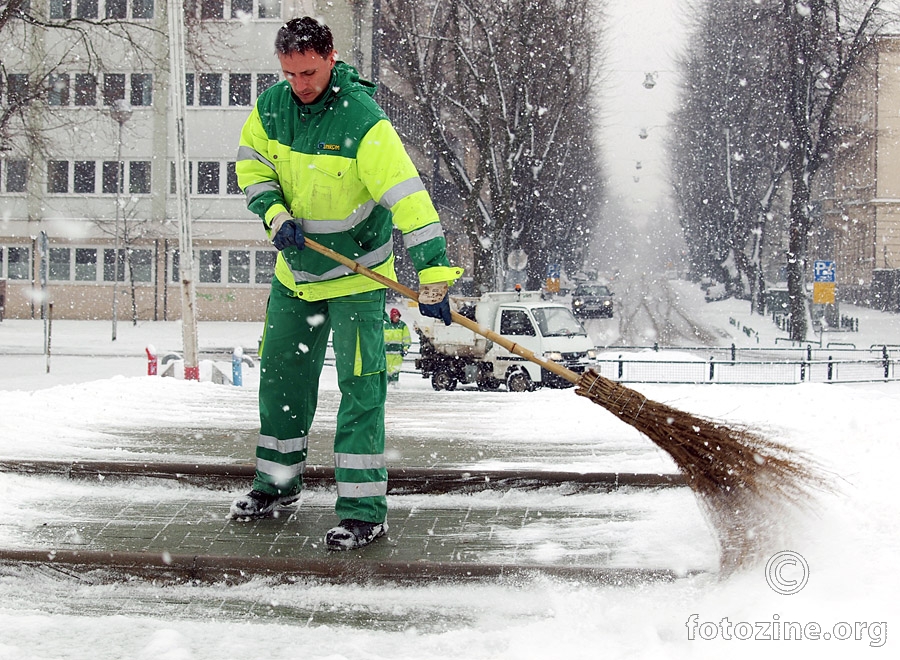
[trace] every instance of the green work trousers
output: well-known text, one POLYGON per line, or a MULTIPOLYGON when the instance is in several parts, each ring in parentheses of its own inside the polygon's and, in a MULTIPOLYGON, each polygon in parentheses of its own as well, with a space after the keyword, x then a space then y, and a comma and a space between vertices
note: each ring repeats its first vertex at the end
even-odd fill
POLYGON ((334 444, 335 479, 337 483, 336 512, 339 518, 383 523, 386 516, 387 473, 384 455, 385 432, 384 419, 387 384, 382 320, 385 306, 385 291, 380 290, 309 303, 292 295, 280 283, 274 282, 270 293, 261 348, 259 399, 260 433, 256 454, 257 462, 254 488, 270 494, 288 495, 300 492, 308 451, 308 435, 316 410, 320 377, 323 367, 329 334, 333 332, 333 347, 341 400, 338 411, 334 444))

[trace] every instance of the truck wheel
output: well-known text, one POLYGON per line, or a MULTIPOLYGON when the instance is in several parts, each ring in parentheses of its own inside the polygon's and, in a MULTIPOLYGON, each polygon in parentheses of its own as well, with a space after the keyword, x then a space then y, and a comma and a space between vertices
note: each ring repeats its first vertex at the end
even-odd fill
POLYGON ((532 391, 534 388, 531 380, 527 373, 523 371, 516 371, 508 375, 506 382, 507 390, 511 392, 519 392, 532 391))
POLYGON ((446 371, 437 371, 432 376, 431 380, 433 389, 437 391, 443 390, 452 391, 456 388, 457 383, 457 379, 453 377, 446 371))

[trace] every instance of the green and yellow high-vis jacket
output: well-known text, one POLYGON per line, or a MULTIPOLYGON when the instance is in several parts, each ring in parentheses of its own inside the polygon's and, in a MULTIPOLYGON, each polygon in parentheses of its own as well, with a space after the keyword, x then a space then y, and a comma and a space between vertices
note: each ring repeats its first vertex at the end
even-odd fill
MULTIPOLYGON (((305 235, 391 279, 396 279, 392 246, 392 224, 399 228, 421 284, 456 281, 463 269, 449 266, 444 235, 433 203, 391 123, 373 98, 375 85, 360 79, 356 70, 345 62, 337 62, 332 71, 331 85, 319 101, 305 106, 296 98, 285 80, 262 93, 242 130, 236 166, 239 187, 244 191, 249 209, 261 217, 271 239, 271 223, 278 213, 288 211, 302 226, 305 235)), ((316 301, 384 287, 316 252, 289 247, 278 254, 275 277, 302 299, 316 301)))

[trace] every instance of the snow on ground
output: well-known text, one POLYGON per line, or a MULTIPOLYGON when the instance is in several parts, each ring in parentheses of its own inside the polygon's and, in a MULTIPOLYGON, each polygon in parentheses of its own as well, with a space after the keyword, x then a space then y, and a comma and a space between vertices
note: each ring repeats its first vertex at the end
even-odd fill
MULTIPOLYGON (((238 586, 157 587, 151 584, 93 585, 42 572, 0 574, 0 658, 72 658, 235 659, 256 657, 341 659, 513 658, 793 658, 805 653, 818 658, 889 657, 898 616, 900 500, 895 474, 900 383, 830 385, 805 383, 791 386, 652 385, 635 387, 651 398, 692 412, 761 427, 775 439, 809 453, 835 475, 836 493, 819 495, 808 510, 778 521, 783 549, 798 553, 808 564, 808 582, 799 592, 784 596, 768 585, 763 564, 724 578, 707 572, 666 583, 619 587, 541 579, 530 582, 408 586, 379 585, 351 586, 313 582, 276 586, 259 580, 238 586), (798 629, 803 639, 784 639, 798 629)), ((143 428, 164 418, 170 427, 199 428, 229 425, 252 433, 255 423, 256 368, 244 367, 244 388, 147 377, 144 347, 151 343, 163 354, 181 347, 179 323, 119 323, 117 342, 110 341, 109 322, 53 322, 50 373, 43 353, 44 323, 7 320, 0 323, 0 456, 122 458, 128 454, 115 444, 115 430, 143 428)), ((567 390, 530 393, 443 392, 439 398, 450 406, 469 405, 472 414, 455 422, 454 432, 485 438, 482 465, 514 468, 541 462, 526 452, 551 456, 561 428, 586 442, 589 432, 602 439, 596 446, 621 448, 619 458, 585 456, 564 458, 554 469, 606 469, 610 460, 627 469, 666 469, 668 459, 651 450, 637 433, 567 390), (525 438, 519 458, 492 458, 490 450, 517 437, 525 438)), ((711 545, 690 498, 676 495, 662 499, 665 515, 679 523, 684 535, 646 527, 625 528, 623 545, 639 561, 662 561, 694 567, 700 554, 714 567, 711 545)), ((773 345, 778 333, 767 318, 750 316, 747 302, 729 300, 705 304, 700 289, 678 282, 681 302, 727 346, 773 345)), ((861 348, 874 344, 900 344, 900 319, 895 315, 845 307, 843 313, 860 318, 860 333, 833 333, 822 341, 852 342, 861 348)), ((428 442, 440 443, 445 422, 437 429, 415 405, 428 382, 406 373, 392 394, 400 417, 388 423, 431 429, 428 442)), ((200 347, 254 347, 259 335, 258 324, 200 323, 200 347)), ((0 473, 4 516, 15 515, 26 478, 0 473)), ((53 516, 53 482, 47 482, 43 514, 53 516)), ((790 564, 775 579, 798 580, 797 564, 790 564)), ((326 369, 322 389, 335 390, 333 375, 326 369)))

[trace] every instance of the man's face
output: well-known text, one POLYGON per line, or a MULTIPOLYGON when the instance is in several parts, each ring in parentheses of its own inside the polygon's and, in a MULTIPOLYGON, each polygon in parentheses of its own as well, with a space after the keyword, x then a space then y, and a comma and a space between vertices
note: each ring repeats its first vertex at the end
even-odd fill
POLYGON ((283 73, 294 93, 303 104, 309 104, 314 102, 318 99, 329 84, 332 69, 336 61, 337 51, 333 51, 325 58, 311 49, 302 53, 278 54, 283 73))

